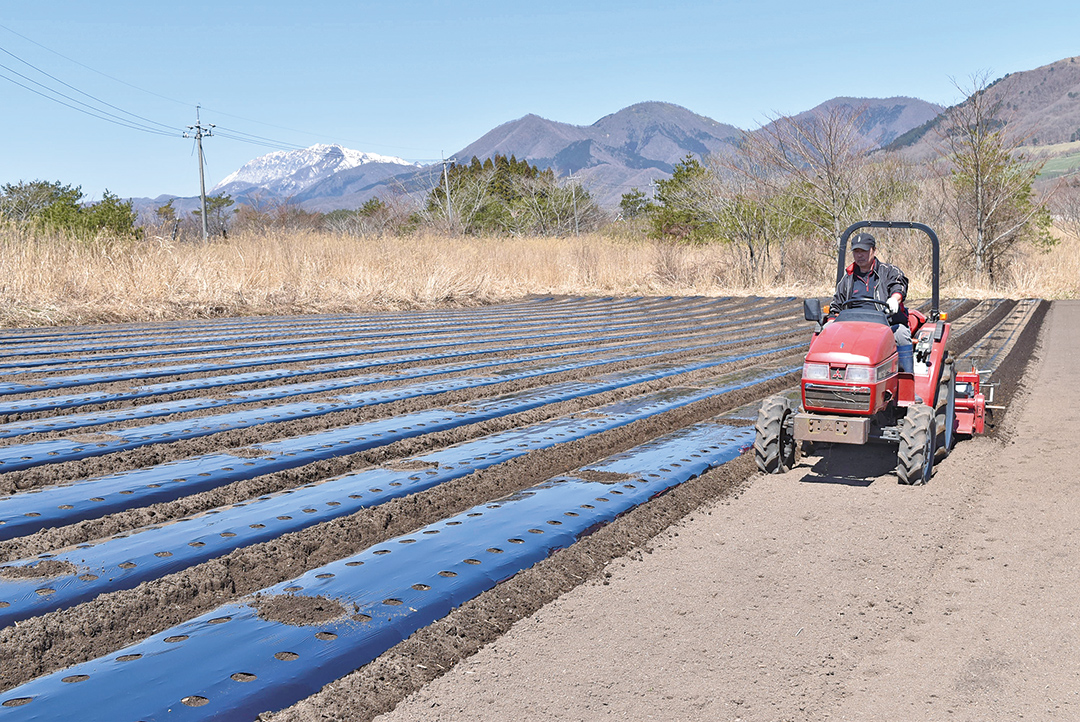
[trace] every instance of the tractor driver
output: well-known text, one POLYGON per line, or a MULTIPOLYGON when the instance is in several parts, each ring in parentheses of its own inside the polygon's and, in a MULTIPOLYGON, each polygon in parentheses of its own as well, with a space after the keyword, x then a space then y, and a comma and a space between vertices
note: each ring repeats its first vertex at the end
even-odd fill
POLYGON ((859 233, 850 241, 854 262, 847 267, 846 272, 837 285, 831 307, 837 308, 844 303, 861 299, 872 299, 887 303, 888 321, 893 331, 898 353, 899 371, 913 372, 913 351, 911 331, 908 325, 907 312, 903 305, 908 288, 908 280, 901 270, 895 266, 879 261, 876 257, 876 240, 870 233, 859 233))

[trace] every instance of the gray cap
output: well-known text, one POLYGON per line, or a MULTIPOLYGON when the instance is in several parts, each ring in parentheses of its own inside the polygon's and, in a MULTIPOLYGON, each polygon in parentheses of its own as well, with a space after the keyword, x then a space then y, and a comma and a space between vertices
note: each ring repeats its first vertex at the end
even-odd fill
POLYGON ((870 233, 858 233, 851 241, 851 250, 862 249, 868 250, 876 248, 876 240, 870 233))

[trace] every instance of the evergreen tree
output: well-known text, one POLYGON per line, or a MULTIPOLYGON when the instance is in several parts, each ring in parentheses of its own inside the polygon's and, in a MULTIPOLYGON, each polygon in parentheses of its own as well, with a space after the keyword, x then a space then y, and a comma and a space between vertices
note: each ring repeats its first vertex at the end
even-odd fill
POLYGON ((82 224, 85 230, 92 232, 105 231, 118 236, 129 237, 138 236, 142 232, 136 228, 137 215, 130 200, 123 201, 106 189, 100 202, 82 209, 82 224))
POLYGON ((574 230, 574 206, 578 208, 577 227, 582 227, 583 218, 593 228, 599 217, 599 210, 587 192, 579 186, 561 188, 552 169, 541 170, 527 161, 498 154, 481 162, 475 156, 465 165, 454 164, 448 167, 446 175, 449 181, 449 198, 445 179, 428 196, 425 213, 433 223, 446 223, 450 218, 456 230, 468 234, 568 233, 574 230))
POLYGON ((170 223, 176 220, 176 214, 172 198, 168 202, 158 207, 155 212, 157 216, 162 223, 170 223))
POLYGON ((83 194, 79 186, 63 185, 60 181, 50 182, 37 180, 29 182, 22 182, 0 186, 0 215, 15 221, 30 221, 42 218, 48 209, 54 206, 62 206, 65 210, 52 212, 57 216, 76 216, 83 194))
MULTIPOLYGON (((228 229, 231 214, 228 210, 236 202, 227 194, 206 196, 207 222, 207 230, 210 235, 217 235, 226 236, 228 229)), ((196 218, 201 220, 201 209, 191 211, 196 218)))
POLYGON ((622 195, 620 203, 620 210, 623 218, 627 220, 633 219, 643 215, 649 211, 653 205, 644 192, 635 187, 628 192, 622 195))
POLYGON ((135 227, 137 217, 131 201, 123 201, 105 189, 102 201, 87 206, 82 203, 83 194, 80 187, 38 180, 0 186, 0 215, 19 222, 32 224, 44 229, 65 231, 84 236, 91 236, 103 231, 119 236, 132 237, 140 234, 140 230, 135 227))
POLYGON ((701 212, 699 198, 703 187, 708 184, 708 171, 692 154, 688 155, 674 167, 671 179, 657 180, 656 205, 649 211, 653 235, 659 238, 669 237, 696 241, 718 237, 717 225, 701 212))

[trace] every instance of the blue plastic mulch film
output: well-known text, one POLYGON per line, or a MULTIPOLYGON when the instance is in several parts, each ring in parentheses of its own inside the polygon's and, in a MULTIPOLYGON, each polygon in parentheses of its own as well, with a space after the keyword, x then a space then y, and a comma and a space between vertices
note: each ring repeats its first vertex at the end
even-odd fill
MULTIPOLYGON (((620 313, 619 304, 612 304, 610 299, 565 299, 539 298, 485 308, 457 309, 438 311, 414 311, 403 314, 333 315, 270 317, 256 317, 168 322, 113 324, 80 327, 76 330, 37 328, 0 330, 0 342, 10 349, 24 349, 37 354, 77 351, 81 345, 88 351, 120 349, 231 339, 241 339, 337 330, 342 328, 386 332, 401 329, 441 327, 458 323, 499 321, 524 315, 550 321, 557 314, 573 313, 580 314, 593 310, 620 313), (148 343, 140 344, 139 339, 147 339, 148 343)), ((711 302, 723 302, 729 299, 707 299, 711 302)), ((651 305, 655 306, 660 299, 654 299, 651 305)))
POLYGON ((1005 358, 1002 354, 1012 347, 1013 339, 1027 327, 1026 321, 1038 307, 1039 303, 1038 299, 1021 299, 1014 307, 995 327, 961 355, 966 369, 969 365, 984 371, 995 371, 1005 358))
POLYGON ((713 355, 682 364, 663 364, 605 374, 588 381, 571 381, 456 405, 453 409, 436 408, 246 447, 238 452, 209 454, 102 477, 95 477, 0 498, 0 540, 9 539, 52 526, 57 526, 177 498, 237 481, 374 448, 405 439, 513 414, 556 403, 641 383, 798 348, 802 343, 735 356, 713 355))
POLYGON ((753 374, 737 374, 735 379, 720 379, 705 388, 692 387, 674 388, 593 408, 586 414, 562 417, 490 435, 402 460, 392 468, 375 467, 203 513, 174 522, 135 529, 91 544, 85 544, 2 565, 8 567, 33 567, 44 561, 63 570, 42 578, 0 577, 0 627, 53 610, 68 607, 107 592, 124 589, 221 555, 240 547, 261 542, 440 484, 544 448, 579 439, 705 399, 772 379, 798 369, 794 367, 753 374))
MULTIPOLYGON (((473 339, 463 336, 449 341, 440 335, 394 346, 377 341, 348 343, 329 350, 310 350, 272 355, 256 351, 254 356, 239 358, 227 355, 221 360, 203 363, 171 364, 164 366, 124 369, 108 372, 96 372, 47 377, 32 383, 0 383, 0 395, 33 393, 47 390, 71 388, 94 384, 216 371, 248 367, 303 363, 334 358, 365 356, 390 352, 437 348, 452 348, 466 344, 470 346, 503 343, 516 340, 547 339, 579 336, 590 331, 576 329, 568 318, 558 325, 553 329, 537 329, 525 334, 511 335, 496 332, 491 339, 473 339)), ((595 337, 629 337, 647 325, 655 325, 659 320, 650 319, 626 324, 609 326, 619 334, 601 334, 595 337)), ((566 339, 558 341, 550 340, 541 347, 566 343, 566 339)), ((473 353, 489 353, 499 349, 473 349, 473 353)))
POLYGON ((752 441, 753 428, 706 423, 691 426, 584 468, 577 474, 561 476, 324 566, 193 619, 117 652, 34 680, 0 694, 0 719, 39 720, 69 719, 76 709, 80 720, 249 720, 263 711, 283 708, 368 662, 447 612, 662 492, 731 459, 752 441), (283 623, 268 613, 281 598, 291 605, 307 600, 320 614, 302 625, 283 623))
MULTIPOLYGON (((77 460, 160 443, 169 443, 252 426, 314 417, 413 397, 443 393, 453 390, 477 388, 565 371, 610 364, 622 361, 641 361, 654 357, 690 351, 705 351, 735 343, 729 341, 675 349, 610 357, 589 358, 583 361, 524 368, 495 376, 479 377, 460 377, 373 392, 340 395, 321 401, 306 401, 280 404, 199 417, 144 425, 109 432, 108 438, 89 443, 84 439, 59 438, 0 447, 0 471, 14 471, 43 465, 77 460)), ((761 340, 791 335, 787 330, 754 339, 761 340)), ((201 408, 193 402, 193 408, 201 408)))
MULTIPOLYGON (((565 347, 571 340, 561 340, 487 348, 465 347, 452 344, 435 344, 449 347, 445 351, 373 357, 401 347, 371 349, 344 355, 365 356, 358 360, 291 366, 154 384, 117 391, 92 391, 78 394, 0 401, 0 414, 37 412, 136 399, 158 395, 279 379, 284 380, 310 375, 322 375, 339 371, 489 354, 565 347)), ((25 394, 97 383, 115 382, 162 375, 162 368, 119 374, 89 374, 55 377, 33 384, 0 384, 0 393, 25 394)), ((642 331, 588 336, 590 342, 667 337, 662 326, 649 332, 642 331)), ((207 372, 229 368, 269 364, 268 359, 262 359, 259 364, 238 362, 224 365, 195 364, 182 367, 184 373, 207 372)), ((678 334, 676 338, 698 336, 709 330, 730 332, 735 321, 728 320, 698 325, 693 332, 678 334)), ((756 321, 782 319, 790 314, 783 311, 773 311, 769 315, 757 317, 756 321)), ((180 373, 180 367, 170 366, 169 372, 180 373)), ((279 355, 275 360, 284 363, 279 355)), ((540 338, 550 338, 550 333, 540 338)))
MULTIPOLYGON (((646 353, 611 355, 616 352, 657 343, 654 338, 628 342, 623 341, 603 343, 585 348, 567 349, 510 357, 490 358, 451 364, 411 367, 394 371, 287 384, 274 387, 235 391, 220 397, 196 397, 111 411, 72 414, 0 424, 0 439, 29 434, 88 427, 110 423, 262 401, 266 401, 395 381, 449 374, 498 366, 514 366, 579 356, 590 358, 576 366, 556 367, 547 372, 634 360, 642 360, 655 356, 723 346, 738 342, 721 340, 723 335, 712 336, 715 340, 701 344, 711 336, 700 328, 696 333, 666 336, 666 342, 697 341, 700 345, 646 353)), ((67 404, 65 398, 8 403, 7 410, 41 410, 67 404)), ((790 334, 790 329, 775 331, 780 324, 767 324, 750 340, 758 341, 790 334)), ((135 389, 115 394, 100 394, 98 401, 117 400, 119 396, 129 399, 140 393, 135 389)), ((0 448, 0 470, 14 470, 4 452, 16 457, 9 448, 0 448)), ((240 417, 252 417, 274 413, 272 408, 265 407, 261 410, 242 412, 240 417)), ((315 368, 293 376, 325 373, 327 369, 315 368)), ((204 427, 215 428, 216 424, 204 418, 200 420, 204 427)), ((534 376, 545 372, 542 368, 530 370, 534 376)), ((154 433, 152 429, 138 436, 147 438, 154 433)), ((67 458, 48 458, 46 462, 63 461, 67 458)), ((468 381, 456 380, 450 383, 468 385, 468 381)), ((168 435, 168 441, 184 438, 168 435)), ((32 454, 23 462, 35 462, 32 454)), ((399 363, 401 359, 392 358, 385 361, 399 363)), ((507 381, 510 377, 505 373, 499 377, 507 381)), ((387 394, 388 399, 400 398, 392 394, 387 394)), ((160 387, 146 392, 159 392, 160 387)), ((184 426, 193 422, 179 422, 184 426)), ((149 427, 138 427, 145 432, 149 427)), ((6 404, 0 403, 0 412, 6 404)), ((85 446, 77 443, 70 446, 85 446)))
POLYGON ((349 331, 393 335, 398 329, 411 333, 448 328, 473 328, 480 324, 493 326, 505 323, 546 325, 572 317, 592 317, 613 318, 677 311, 693 311, 714 306, 731 309, 767 303, 770 299, 697 297, 681 298, 614 298, 567 299, 538 298, 488 307, 366 315, 329 315, 200 320, 182 323, 162 322, 89 326, 73 331, 50 329, 5 329, 0 332, 0 343, 13 352, 25 350, 25 355, 51 355, 58 353, 94 352, 236 340, 327 334, 349 331))
MULTIPOLYGON (((237 356, 255 354, 267 348, 326 344, 365 340, 382 343, 391 338, 432 336, 435 331, 440 338, 463 337, 467 340, 490 335, 505 335, 513 329, 550 329, 553 321, 566 322, 566 314, 554 315, 555 309, 536 309, 543 313, 462 316, 445 322, 401 321, 395 324, 373 324, 339 321, 332 325, 319 324, 298 328, 274 326, 251 329, 257 337, 260 330, 265 334, 281 335, 280 331, 287 332, 283 338, 268 337, 254 338, 251 332, 234 334, 214 334, 183 338, 172 335, 138 341, 120 336, 114 343, 75 346, 47 343, 38 346, 4 349, 3 357, 17 360, 0 363, 0 374, 10 369, 40 372, 42 367, 59 368, 89 364, 100 366, 120 366, 125 361, 141 363, 158 358, 190 354, 196 357, 221 357, 234 350, 237 356), (55 358, 59 354, 90 354, 61 359, 55 358), (216 343, 223 339, 236 339, 230 343, 216 343), (479 331, 477 324, 485 324, 479 331)), ((600 327, 610 328, 622 315, 639 325, 643 322, 642 307, 617 309, 600 320, 584 317, 575 320, 569 327, 581 330, 600 327)), ((706 310, 720 300, 713 299, 684 305, 653 318, 674 317, 677 312, 681 318, 706 310)))
POLYGON ((614 316, 670 306, 674 299, 676 307, 695 308, 705 305, 731 303, 731 298, 698 298, 675 299, 669 297, 646 299, 583 298, 567 299, 538 298, 484 308, 453 309, 438 311, 412 311, 405 314, 333 315, 274 317, 258 317, 138 324, 108 324, 71 330, 38 328, 28 329, 5 329, 0 332, 0 340, 8 349, 25 351, 24 355, 85 352, 193 343, 221 340, 334 332, 342 330, 361 330, 391 335, 395 329, 414 330, 525 319, 541 323, 562 319, 569 313, 580 315, 595 311, 614 316))

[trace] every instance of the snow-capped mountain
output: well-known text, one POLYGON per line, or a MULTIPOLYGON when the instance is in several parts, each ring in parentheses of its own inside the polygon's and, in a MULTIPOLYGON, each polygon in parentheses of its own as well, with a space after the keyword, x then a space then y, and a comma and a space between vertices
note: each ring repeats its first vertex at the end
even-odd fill
MULTIPOLYGON (((482 160, 497 154, 516 157, 563 175, 573 173, 601 206, 615 209, 628 188, 646 189, 655 180, 669 177, 675 165, 690 153, 698 157, 731 151, 745 132, 669 103, 644 101, 604 117, 589 126, 577 126, 528 115, 495 128, 454 155, 464 164, 474 156, 482 160)), ((270 153, 250 161, 216 185, 211 193, 229 195, 236 204, 289 204, 309 211, 328 212, 339 209, 356 209, 372 198, 407 194, 420 201, 441 182, 441 165, 422 166, 399 158, 351 150, 338 145, 319 144, 303 150, 270 153)), ((936 115, 940 107, 912 98, 836 98, 814 109, 823 111, 837 104, 854 105, 862 109, 864 123, 860 130, 870 147, 889 142, 936 115)), ((154 209, 173 198, 174 209, 186 213, 198 207, 198 198, 163 197, 140 199, 136 206, 153 218, 154 209)))
POLYGON ((238 193, 258 189, 280 196, 293 196, 338 173, 369 164, 389 164, 405 170, 419 166, 399 158, 357 151, 337 145, 318 144, 305 149, 294 151, 276 151, 256 158, 225 178, 213 188, 213 193, 238 193))

